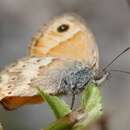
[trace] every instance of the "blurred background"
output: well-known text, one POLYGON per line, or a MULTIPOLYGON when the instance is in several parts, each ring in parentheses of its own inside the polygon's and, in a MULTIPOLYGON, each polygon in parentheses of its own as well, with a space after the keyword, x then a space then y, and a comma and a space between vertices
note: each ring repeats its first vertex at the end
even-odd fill
MULTIPOLYGON (((109 63, 112 59, 115 56, 124 49, 130 45, 130 9, 129 5, 130 1, 120 0, 27 0, 0 0, 0 67, 1 69, 6 65, 26 55, 28 50, 28 46, 32 37, 42 25, 48 21, 51 18, 57 15, 68 12, 74 12, 79 14, 84 17, 86 21, 95 35, 99 47, 100 53, 100 63, 102 67, 109 63)), ((112 78, 103 84, 102 92, 105 112, 109 115, 110 124, 109 126, 110 130, 126 130, 130 129, 130 75, 118 73, 112 73, 112 78)), ((25 106, 15 111, 7 111, 0 107, 0 121, 3 125, 5 130, 39 130, 39 129, 47 126, 49 122, 54 120, 53 114, 47 105, 40 104, 42 105, 25 106)), ((130 71, 130 51, 124 55, 112 65, 111 69, 120 69, 130 71)))

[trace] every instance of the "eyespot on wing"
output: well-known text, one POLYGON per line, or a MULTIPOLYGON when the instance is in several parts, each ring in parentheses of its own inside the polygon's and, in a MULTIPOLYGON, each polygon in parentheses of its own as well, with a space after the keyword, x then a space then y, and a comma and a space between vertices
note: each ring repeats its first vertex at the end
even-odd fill
POLYGON ((96 43, 95 38, 93 34, 86 23, 80 16, 73 14, 64 14, 63 16, 57 17, 50 21, 46 27, 42 27, 42 29, 37 33, 39 34, 35 36, 32 41, 29 50, 31 56, 53 56, 65 58, 71 58, 74 60, 79 60, 89 62, 91 65, 95 60, 96 64, 95 68, 98 69, 99 65, 99 53, 98 48, 96 43), (61 31, 56 31, 59 30, 61 31), (62 34, 61 32, 62 30, 62 34))

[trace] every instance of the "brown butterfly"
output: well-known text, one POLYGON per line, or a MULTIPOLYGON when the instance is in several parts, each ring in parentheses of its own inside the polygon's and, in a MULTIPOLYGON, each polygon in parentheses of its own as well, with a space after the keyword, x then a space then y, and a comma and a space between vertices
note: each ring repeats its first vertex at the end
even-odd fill
POLYGON ((89 80, 93 78, 99 66, 99 54, 97 46, 93 35, 86 24, 80 17, 75 15, 66 14, 56 18, 49 22, 47 26, 42 28, 38 33, 33 39, 30 48, 29 53, 30 51, 30 56, 19 60, 15 63, 5 68, 0 74, 0 99, 1 103, 6 109, 11 110, 23 105, 33 103, 38 103, 43 102, 37 91, 35 87, 39 87, 46 93, 54 95, 72 93, 77 93, 83 89, 85 85, 89 82, 89 80))

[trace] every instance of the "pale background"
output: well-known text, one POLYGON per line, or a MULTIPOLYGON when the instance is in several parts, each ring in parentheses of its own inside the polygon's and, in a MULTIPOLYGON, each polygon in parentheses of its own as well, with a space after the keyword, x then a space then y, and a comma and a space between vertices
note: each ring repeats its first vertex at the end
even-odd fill
MULTIPOLYGON (((67 12, 76 12, 85 18, 87 22, 91 28, 96 37, 97 42, 100 50, 100 63, 102 67, 111 61, 114 56, 122 50, 129 46, 130 46, 130 9, 128 5, 127 1, 123 0, 27 0, 0 0, 0 67, 2 68, 6 65, 27 54, 27 48, 31 38, 43 23, 46 23, 51 17, 67 12)), ((117 73, 113 73, 111 80, 107 81, 102 89, 102 95, 103 95, 105 111, 109 114, 110 118, 110 130, 126 130, 130 129, 130 79, 130 75, 128 75, 117 73)), ((6 130, 38 130, 43 127, 46 127, 50 121, 54 120, 53 115, 47 105, 43 105, 25 106, 15 111, 9 112, 0 107, 0 122, 2 122, 6 130)), ((125 70, 130 71, 130 52, 120 58, 112 67, 125 70)))

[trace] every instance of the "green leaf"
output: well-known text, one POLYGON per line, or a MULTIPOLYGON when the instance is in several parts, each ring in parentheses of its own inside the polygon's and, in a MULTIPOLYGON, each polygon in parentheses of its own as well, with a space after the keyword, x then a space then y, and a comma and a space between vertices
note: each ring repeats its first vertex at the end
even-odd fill
POLYGON ((38 88, 38 90, 40 94, 44 101, 45 99, 49 105, 54 113, 56 117, 56 118, 60 118, 65 116, 66 115, 71 112, 71 110, 69 106, 70 105, 67 105, 64 101, 60 99, 56 96, 52 96, 45 93, 38 88))
POLYGON ((75 124, 75 127, 74 125, 73 130, 80 130, 86 127, 92 122, 93 122, 101 117, 103 113, 102 110, 102 105, 101 100, 102 100, 100 92, 99 87, 98 87, 93 83, 91 83, 87 85, 83 93, 81 100, 81 106, 84 110, 86 114, 86 115, 82 120, 75 124))
POLYGON ((74 112, 73 112, 69 113, 69 114, 65 116, 50 124, 47 128, 41 130, 70 130, 75 123, 76 123, 77 119, 76 118, 78 113, 74 112))
POLYGON ((50 124, 49 127, 48 127, 43 130, 69 130, 67 129, 76 130, 81 130, 85 128, 91 123, 95 121, 101 117, 103 112, 102 111, 102 105, 101 100, 102 100, 100 92, 99 87, 98 87, 93 83, 89 83, 91 84, 88 84, 83 92, 81 100, 81 106, 73 112, 72 113, 69 107, 65 102, 61 100, 57 97, 55 96, 51 96, 45 93, 38 89, 40 93, 40 94, 43 98, 44 99, 48 102, 49 106, 51 107, 57 118, 61 118, 56 121, 50 124), (79 114, 75 114, 76 111, 79 114), (81 110, 81 112, 79 111, 77 111, 77 110, 81 110))
POLYGON ((59 120, 49 125, 49 127, 42 130, 67 130, 71 128, 71 125, 67 122, 63 120, 59 120))

